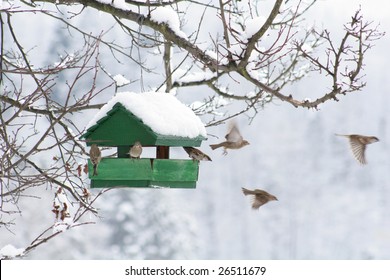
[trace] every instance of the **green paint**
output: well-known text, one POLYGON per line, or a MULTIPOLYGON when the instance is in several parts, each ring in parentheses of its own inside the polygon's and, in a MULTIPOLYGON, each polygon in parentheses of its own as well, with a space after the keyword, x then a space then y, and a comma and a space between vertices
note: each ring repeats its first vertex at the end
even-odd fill
POLYGON ((118 103, 108 112, 108 114, 97 122, 97 124, 89 128, 86 133, 81 137, 84 139, 88 139, 87 145, 89 146, 95 143, 100 146, 116 147, 121 146, 129 146, 133 145, 135 141, 140 141, 143 146, 194 146, 199 147, 205 138, 200 135, 194 138, 181 137, 169 135, 162 135, 154 132, 137 117, 127 110, 124 106, 118 103))
MULTIPOLYGON (((141 159, 119 158, 103 158, 98 167, 98 176, 92 176, 92 172, 89 173, 92 188, 117 187, 142 187, 151 188, 155 187, 180 188, 195 188, 199 170, 199 162, 191 160, 165 159, 151 159, 145 158, 141 159)), ((88 161, 89 170, 94 170, 90 161, 88 161)))

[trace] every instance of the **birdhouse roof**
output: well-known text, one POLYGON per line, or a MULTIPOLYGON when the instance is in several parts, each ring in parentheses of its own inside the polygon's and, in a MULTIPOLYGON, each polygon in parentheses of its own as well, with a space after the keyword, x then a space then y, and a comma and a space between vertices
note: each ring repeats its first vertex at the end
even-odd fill
POLYGON ((168 93, 154 92, 137 93, 127 92, 118 93, 106 103, 89 123, 86 128, 87 132, 82 137, 89 140, 87 143, 89 145, 95 142, 99 145, 106 146, 132 145, 135 141, 139 141, 144 145, 183 146, 200 146, 201 141, 206 139, 206 130, 202 122, 189 107, 182 103, 174 96, 168 93))

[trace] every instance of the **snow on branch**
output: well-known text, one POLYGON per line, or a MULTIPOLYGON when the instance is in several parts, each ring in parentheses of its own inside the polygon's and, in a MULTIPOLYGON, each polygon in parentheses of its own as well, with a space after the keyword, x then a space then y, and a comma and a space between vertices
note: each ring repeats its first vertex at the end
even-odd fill
POLYGON ((180 21, 178 15, 175 11, 170 8, 166 7, 159 7, 157 8, 152 10, 150 14, 150 16, 151 20, 160 24, 164 23, 168 25, 173 32, 179 36, 185 39, 187 39, 187 37, 185 33, 180 29, 180 21))

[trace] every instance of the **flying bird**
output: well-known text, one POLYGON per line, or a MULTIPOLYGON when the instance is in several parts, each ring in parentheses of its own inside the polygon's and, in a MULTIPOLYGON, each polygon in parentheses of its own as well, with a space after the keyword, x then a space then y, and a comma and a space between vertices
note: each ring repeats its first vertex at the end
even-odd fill
POLYGON ((128 155, 129 153, 130 158, 135 158, 139 159, 142 153, 142 146, 140 142, 138 141, 136 141, 132 147, 130 149, 128 155))
POLYGON ((230 129, 228 133, 225 136, 226 141, 222 142, 218 144, 214 144, 210 145, 211 149, 214 150, 218 148, 223 147, 224 149, 223 155, 227 155, 227 149, 239 149, 245 146, 251 144, 246 140, 244 140, 235 122, 230 123, 230 129))
POLYGON ((93 165, 93 176, 97 176, 98 174, 97 167, 98 169, 98 164, 100 163, 101 159, 101 152, 97 144, 92 144, 90 150, 90 158, 91 162, 93 165))
POLYGON ((350 147, 354 157, 361 164, 367 164, 366 158, 365 155, 366 145, 374 143, 379 141, 378 137, 372 136, 366 136, 354 134, 349 135, 337 134, 335 135, 340 136, 341 136, 345 137, 349 139, 350 147))
POLYGON ((259 207, 269 202, 274 200, 277 201, 278 199, 274 196, 263 190, 257 189, 253 190, 249 190, 245 188, 242 188, 242 191, 246 197, 248 195, 253 195, 252 208, 255 209, 259 209, 259 207))
POLYGON ((210 157, 198 149, 197 149, 193 147, 184 147, 182 148, 186 151, 190 158, 193 158, 191 159, 200 161, 202 160, 205 161, 212 161, 210 157))

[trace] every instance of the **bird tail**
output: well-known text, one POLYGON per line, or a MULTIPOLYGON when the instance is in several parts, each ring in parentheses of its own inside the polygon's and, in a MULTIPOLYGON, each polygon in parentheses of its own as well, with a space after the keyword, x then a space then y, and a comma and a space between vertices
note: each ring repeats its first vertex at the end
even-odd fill
POLYGON ((249 190, 245 188, 242 188, 242 192, 243 192, 245 196, 248 195, 254 194, 253 191, 249 190))
POLYGON ((223 146, 223 143, 219 143, 221 144, 211 144, 210 146, 212 150, 214 150, 223 146))
POLYGON ((344 134, 339 134, 335 133, 336 136, 347 137, 349 136, 344 134))
POLYGON ((97 168, 97 164, 94 164, 93 167, 93 176, 97 176, 98 175, 97 168))

